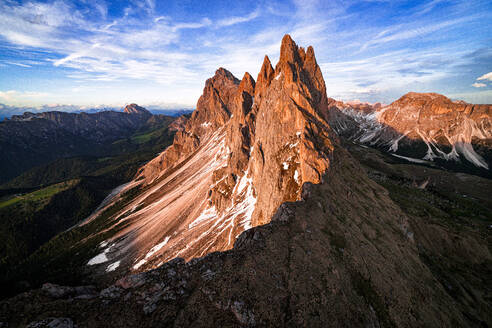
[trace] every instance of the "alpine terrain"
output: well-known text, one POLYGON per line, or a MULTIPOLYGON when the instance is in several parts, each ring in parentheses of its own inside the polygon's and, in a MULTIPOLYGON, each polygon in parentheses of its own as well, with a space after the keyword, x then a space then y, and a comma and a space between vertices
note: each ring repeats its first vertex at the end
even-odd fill
POLYGON ((331 125, 340 134, 359 143, 374 146, 389 152, 393 155, 411 162, 430 164, 434 162, 445 167, 465 170, 490 177, 492 137, 492 105, 474 105, 459 101, 454 102, 442 95, 431 93, 416 93, 410 92, 388 106, 361 104, 353 106, 331 99, 330 103, 331 125))
MULTIPOLYGON (((172 144, 136 170, 132 179, 116 188, 87 216, 53 238, 23 260, 4 281, 26 280, 33 289, 3 300, 0 307, 0 326, 59 327, 299 327, 486 327, 492 325, 490 226, 492 222, 491 184, 492 106, 454 102, 441 95, 409 93, 390 105, 351 105, 328 98, 325 82, 312 47, 299 47, 288 34, 282 38, 279 61, 274 68, 266 55, 256 80, 247 72, 240 80, 222 67, 207 81, 190 119, 183 118, 183 127, 175 130, 172 144)), ((124 123, 146 121, 148 114, 139 107, 127 108, 124 123)), ((49 118, 49 124, 62 124, 58 118, 49 118)), ((20 121, 39 120, 27 114, 20 121)))
POLYGON ((2 154, 0 183, 4 183, 28 170, 41 165, 45 165, 61 158, 67 158, 79 156, 104 156, 122 151, 111 143, 127 138, 138 133, 148 132, 169 125, 175 118, 163 115, 153 115, 144 108, 132 103, 124 108, 123 112, 105 111, 94 113, 78 113, 54 112, 31 113, 27 112, 22 115, 13 115, 11 119, 0 122, 0 150, 2 154))

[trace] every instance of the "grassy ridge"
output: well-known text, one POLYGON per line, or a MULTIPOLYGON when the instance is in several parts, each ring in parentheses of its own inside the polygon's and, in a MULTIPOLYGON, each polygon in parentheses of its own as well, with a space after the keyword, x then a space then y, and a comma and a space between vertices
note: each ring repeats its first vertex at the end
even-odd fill
POLYGON ((117 227, 102 234, 95 234, 112 225, 106 219, 117 212, 130 200, 134 197, 138 189, 132 189, 127 192, 121 200, 108 209, 100 216, 88 224, 74 228, 58 234, 40 247, 29 256, 24 258, 15 266, 4 267, 0 276, 0 298, 11 296, 29 288, 34 288, 47 281, 68 285, 87 283, 92 283, 85 270, 87 261, 98 253, 98 244, 112 234, 121 227, 117 227))
POLYGON ((168 130, 168 121, 164 124, 153 126, 146 130, 141 130, 129 137, 121 139, 111 144, 107 145, 103 153, 99 156, 81 156, 66 158, 60 158, 46 165, 35 167, 2 185, 0 189, 25 188, 42 187, 72 179, 82 176, 97 176, 114 173, 111 175, 123 174, 120 179, 127 180, 132 179, 132 175, 138 167, 162 151, 171 144, 175 133, 168 130))
POLYGON ((27 194, 18 194, 10 195, 0 200, 0 209, 16 204, 38 203, 38 208, 42 208, 54 195, 71 187, 78 182, 75 180, 70 180, 65 182, 52 185, 27 194))

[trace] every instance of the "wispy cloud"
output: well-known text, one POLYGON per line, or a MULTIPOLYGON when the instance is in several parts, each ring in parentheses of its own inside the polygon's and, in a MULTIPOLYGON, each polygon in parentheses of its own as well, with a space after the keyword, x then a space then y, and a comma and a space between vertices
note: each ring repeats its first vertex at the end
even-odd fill
POLYGON ((260 15, 260 11, 258 9, 245 16, 232 16, 218 21, 217 24, 218 27, 223 27, 230 26, 235 24, 247 22, 252 20, 256 18, 260 15))
POLYGON ((28 68, 32 67, 31 65, 18 62, 9 61, 5 61, 6 64, 14 65, 16 66, 28 68))
POLYGON ((477 83, 473 83, 472 86, 476 88, 482 88, 488 86, 484 83, 480 83, 476 82, 477 83))
POLYGON ((394 42, 423 37, 443 29, 450 28, 454 28, 458 26, 463 23, 473 19, 473 17, 463 17, 458 19, 449 20, 433 24, 429 24, 424 26, 414 26, 417 24, 404 25, 396 27, 397 31, 391 32, 389 30, 385 30, 381 32, 375 37, 371 40, 367 42, 361 47, 361 51, 367 49, 368 47, 380 45, 385 44, 390 42, 394 42))
POLYGON ((487 73, 477 78, 477 80, 487 80, 492 81, 492 72, 488 72, 490 73, 487 73))
POLYGON ((176 25, 172 26, 172 30, 175 31, 182 29, 197 29, 212 25, 212 21, 208 18, 203 18, 200 22, 182 23, 174 24, 176 25))
POLYGON ((435 8, 441 4, 450 2, 452 1, 446 0, 433 0, 431 1, 425 2, 422 6, 417 9, 416 15, 423 15, 428 13, 435 9, 435 8))
POLYGON ((8 90, 6 91, 0 91, 0 102, 6 102, 12 104, 36 103, 36 101, 45 97, 49 94, 45 92, 27 91, 8 90))

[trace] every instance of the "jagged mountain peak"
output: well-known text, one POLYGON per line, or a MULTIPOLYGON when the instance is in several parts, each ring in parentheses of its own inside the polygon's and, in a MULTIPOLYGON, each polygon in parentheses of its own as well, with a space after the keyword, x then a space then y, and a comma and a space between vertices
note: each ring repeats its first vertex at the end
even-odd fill
POLYGON ((331 102, 332 108, 330 115, 332 124, 340 134, 361 143, 366 143, 380 148, 408 161, 431 165, 435 163, 450 168, 483 175, 490 176, 489 168, 492 164, 489 153, 492 148, 492 105, 477 105, 459 101, 453 101, 445 96, 437 93, 425 93, 409 92, 387 106, 363 106, 331 102), (339 116, 339 110, 344 114, 339 116))
POLYGON ((205 89, 209 88, 210 89, 214 89, 218 92, 227 92, 226 88, 227 89, 231 89, 240 84, 240 80, 235 77, 231 72, 226 69, 221 67, 221 68, 217 69, 213 77, 209 78, 205 83, 205 89))
POLYGON ((230 80, 237 81, 239 80, 231 73, 231 72, 226 69, 222 67, 220 67, 220 68, 216 70, 214 77, 215 78, 222 77, 230 80))
POLYGON ((321 117, 326 121, 328 117, 327 109, 328 107, 328 99, 326 95, 326 88, 323 76, 320 68, 316 60, 313 47, 309 45, 307 53, 293 41, 291 37, 287 33, 282 40, 280 59, 275 68, 274 75, 274 80, 282 81, 290 91, 295 102, 311 114, 317 117, 321 117), (312 106, 312 104, 317 104, 317 106, 312 106))
POLYGON ((207 80, 196 109, 183 130, 177 132, 172 146, 144 166, 136 178, 121 193, 132 188, 141 188, 141 192, 122 209, 130 223, 124 230, 111 238, 111 242, 122 240, 113 248, 125 249, 127 263, 121 266, 139 270, 151 268, 161 261, 179 257, 187 259, 202 256, 213 251, 231 249, 238 235, 247 228, 269 222, 281 202, 300 200, 304 182, 319 183, 329 167, 336 140, 322 115, 326 110, 327 98, 323 79, 311 47, 306 54, 287 36, 281 49, 292 52, 291 78, 282 78, 287 69, 280 60, 275 72, 266 55, 257 82, 247 72, 240 81, 224 68, 219 68, 213 77, 207 80), (276 79, 274 73, 280 74, 276 79))
POLYGON ((241 81, 239 87, 240 92, 246 92, 251 95, 254 95, 254 91, 256 83, 254 79, 250 74, 249 72, 245 72, 245 73, 242 80, 241 81))
POLYGON ((234 100, 234 96, 238 88, 240 81, 230 72, 224 68, 220 68, 216 71, 214 76, 206 81, 202 96, 198 99, 197 107, 188 123, 188 131, 200 136, 208 133, 210 129, 214 130, 224 125, 229 119, 231 115, 231 107, 234 100))
POLYGON ((256 85, 255 97, 258 97, 269 85, 274 75, 274 70, 270 60, 268 56, 266 54, 265 56, 260 71, 257 78, 256 85))
POLYGON ((280 56, 279 63, 284 62, 288 62, 293 63, 299 56, 299 49, 295 42, 294 42, 289 34, 286 34, 282 39, 281 43, 280 56))

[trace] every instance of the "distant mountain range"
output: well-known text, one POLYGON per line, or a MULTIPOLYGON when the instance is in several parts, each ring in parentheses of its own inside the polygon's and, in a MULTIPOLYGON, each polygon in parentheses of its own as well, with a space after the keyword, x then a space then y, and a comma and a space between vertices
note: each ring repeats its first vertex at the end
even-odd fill
MULTIPOLYGON (((124 110, 124 107, 114 106, 105 106, 105 105, 89 107, 90 106, 64 105, 44 105, 36 107, 28 106, 13 106, 0 103, 0 120, 9 119, 14 115, 21 115, 26 112, 35 113, 39 113, 51 111, 59 111, 73 113, 95 113, 105 111, 113 111, 120 112, 124 110)), ((169 108, 168 105, 151 105, 146 107, 152 114, 159 114, 173 116, 178 116, 192 112, 194 108, 182 107, 177 105, 169 108)))
POLYGON ((492 165, 492 105, 482 105, 471 104, 461 101, 453 101, 442 95, 434 93, 418 93, 410 92, 386 107, 379 104, 351 104, 330 99, 329 111, 331 127, 339 134, 357 143, 378 148, 408 162, 430 165, 437 165, 450 169, 465 171, 484 176, 492 177, 490 169, 492 165))
POLYGON ((52 111, 36 113, 26 112, 21 115, 13 115, 10 119, 0 122, 0 149, 2 156, 0 178, 1 184, 29 169, 39 165, 43 165, 57 159, 84 155, 97 156, 108 153, 108 149, 112 148, 112 143, 120 139, 129 137, 139 131, 147 131, 158 128, 164 123, 173 121, 175 117, 163 115, 154 115, 149 111, 135 104, 129 104, 121 111, 100 111, 92 113, 69 113, 62 111, 52 111))

